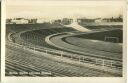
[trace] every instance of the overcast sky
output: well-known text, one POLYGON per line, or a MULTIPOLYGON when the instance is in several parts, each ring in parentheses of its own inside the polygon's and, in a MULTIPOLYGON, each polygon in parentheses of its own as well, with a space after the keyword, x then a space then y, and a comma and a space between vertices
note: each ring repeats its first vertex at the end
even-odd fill
POLYGON ((119 2, 91 2, 85 1, 87 2, 78 1, 80 2, 74 1, 75 2, 63 1, 38 1, 40 0, 36 1, 15 1, 15 2, 11 0, 6 2, 6 8, 7 18, 23 17, 28 18, 39 18, 50 19, 65 18, 63 17, 76 18, 81 17, 94 18, 103 17, 101 18, 108 17, 116 17, 120 15, 121 14, 122 16, 123 8, 123 3, 119 2))

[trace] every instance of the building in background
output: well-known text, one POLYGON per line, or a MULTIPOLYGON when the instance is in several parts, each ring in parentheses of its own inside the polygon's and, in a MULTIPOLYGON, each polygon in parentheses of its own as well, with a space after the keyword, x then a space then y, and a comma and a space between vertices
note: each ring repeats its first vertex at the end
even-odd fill
POLYGON ((37 23, 37 19, 28 19, 28 23, 31 24, 36 24, 37 23))
POLYGON ((72 23, 73 19, 67 18, 63 18, 61 22, 62 24, 67 25, 72 23))

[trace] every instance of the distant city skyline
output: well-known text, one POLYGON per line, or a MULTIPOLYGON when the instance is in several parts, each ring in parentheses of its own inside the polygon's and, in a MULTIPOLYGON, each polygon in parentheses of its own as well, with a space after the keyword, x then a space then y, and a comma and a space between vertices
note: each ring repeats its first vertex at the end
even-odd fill
POLYGON ((21 18, 19 17, 24 18, 40 18, 48 20, 58 19, 65 18, 80 18, 84 17, 91 18, 105 18, 118 17, 118 16, 123 14, 123 4, 121 3, 119 4, 115 3, 111 3, 110 5, 109 1, 107 4, 106 2, 101 4, 96 3, 98 2, 93 3, 91 2, 92 3, 87 2, 89 3, 82 2, 82 3, 73 2, 67 3, 69 2, 61 2, 63 1, 57 2, 49 2, 45 1, 45 2, 40 1, 34 2, 36 1, 21 1, 23 2, 19 1, 15 2, 11 1, 7 1, 6 8, 7 18, 21 18))

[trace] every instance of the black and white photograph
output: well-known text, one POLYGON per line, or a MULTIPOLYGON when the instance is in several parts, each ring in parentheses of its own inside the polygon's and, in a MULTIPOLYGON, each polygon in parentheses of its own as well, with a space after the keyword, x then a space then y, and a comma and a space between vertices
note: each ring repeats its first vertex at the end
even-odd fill
POLYGON ((123 77, 123 45, 124 39, 123 41, 124 23, 124 7, 122 3, 118 4, 109 3, 103 2, 99 4, 90 2, 69 2, 71 3, 65 2, 58 2, 54 3, 42 1, 29 1, 21 0, 23 1, 18 1, 14 3, 13 1, 6 1, 6 13, 5 46, 5 77, 123 77))

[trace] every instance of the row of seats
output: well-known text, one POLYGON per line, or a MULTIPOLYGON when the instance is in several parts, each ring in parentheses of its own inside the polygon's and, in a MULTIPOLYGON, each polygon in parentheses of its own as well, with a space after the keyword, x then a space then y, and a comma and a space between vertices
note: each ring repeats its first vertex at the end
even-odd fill
MULTIPOLYGON (((99 72, 99 71, 93 69, 87 68, 76 66, 71 65, 66 63, 62 63, 55 61, 47 60, 49 59, 42 57, 44 56, 38 56, 27 52, 17 49, 8 51, 9 52, 11 51, 11 53, 9 53, 7 58, 5 59, 9 61, 10 64, 9 64, 6 65, 6 69, 8 69, 7 67, 9 66, 7 65, 15 67, 12 69, 15 71, 30 71, 28 72, 35 71, 41 71, 50 72, 53 74, 50 76, 70 76, 68 77, 73 76, 77 76, 75 77, 82 76, 92 76, 90 77, 97 76, 102 76, 103 74, 103 72, 99 72), (18 55, 17 53, 18 51, 18 55), (16 69, 18 70, 15 70, 16 69), (79 71, 80 70, 82 71, 79 71)), ((104 73, 104 76, 108 76, 111 75, 110 73, 109 75, 104 73)))

